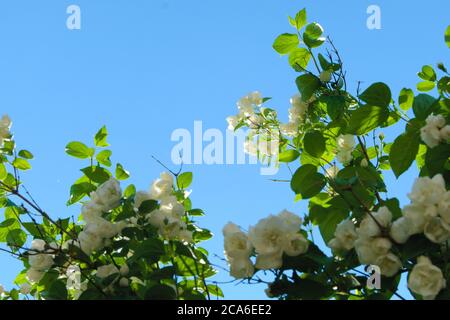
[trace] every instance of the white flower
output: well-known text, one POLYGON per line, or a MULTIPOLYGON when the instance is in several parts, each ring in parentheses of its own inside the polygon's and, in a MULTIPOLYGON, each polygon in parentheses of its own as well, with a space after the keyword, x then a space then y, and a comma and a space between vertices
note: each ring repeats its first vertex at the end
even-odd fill
POLYGON ((254 267, 250 259, 248 258, 238 258, 236 259, 231 259, 230 262, 230 275, 235 278, 237 279, 241 279, 248 278, 252 277, 254 273, 254 267))
POLYGON ((284 248, 286 243, 286 225, 284 221, 280 217, 271 215, 269 217, 264 219, 260 220, 256 226, 250 228, 249 232, 249 236, 250 242, 254 245, 255 249, 258 254, 282 254, 284 248))
POLYGON ((27 271, 26 275, 27 279, 32 283, 36 283, 40 281, 43 277, 45 273, 41 271, 37 270, 33 268, 31 268, 27 271))
POLYGON ((163 198, 162 198, 160 202, 160 210, 168 213, 172 213, 175 216, 177 216, 181 218, 184 214, 185 213, 185 209, 183 205, 177 201, 176 197, 174 196, 167 196, 163 198))
POLYGON ((45 251, 45 247, 46 243, 44 240, 38 239, 34 239, 31 244, 31 249, 35 251, 39 251, 41 252, 45 251))
POLYGON ((178 235, 179 240, 182 241, 189 243, 193 243, 193 235, 192 231, 191 231, 184 229, 180 231, 178 235))
POLYGON ((427 238, 431 241, 435 243, 442 243, 450 239, 450 225, 449 225, 442 220, 442 219, 438 217, 433 217, 435 218, 430 218, 425 225, 424 229, 424 233, 427 238))
POLYGON ((450 191, 447 191, 438 204, 438 213, 444 221, 448 224, 450 224, 450 191))
POLYGON ((372 212, 371 215, 367 215, 361 222, 359 227, 357 231, 361 237, 375 237, 381 234, 380 226, 387 229, 390 225, 392 219, 392 215, 387 207, 380 207, 377 212, 372 212))
POLYGON ((32 254, 30 253, 28 260, 31 267, 32 268, 36 270, 43 271, 48 270, 54 263, 53 256, 50 254, 43 253, 37 254, 32 254))
POLYGON ((289 122, 295 123, 298 127, 298 123, 304 119, 309 106, 307 102, 304 102, 300 94, 296 94, 290 99, 291 107, 288 111, 289 117, 289 122))
POLYGON ((332 179, 336 178, 336 177, 339 172, 339 168, 335 165, 333 165, 326 169, 325 173, 327 177, 332 179))
POLYGON ((388 253, 388 254, 380 256, 376 259, 375 264, 376 265, 380 267, 381 273, 387 277, 391 277, 397 274, 400 269, 401 269, 402 265, 401 261, 400 260, 396 255, 392 253, 388 253))
POLYGON ((331 79, 332 75, 332 71, 330 70, 326 70, 322 72, 321 72, 319 77, 322 82, 329 82, 331 79))
POLYGON ((151 194, 149 192, 143 191, 140 191, 136 192, 134 200, 134 207, 137 209, 139 209, 143 202, 150 200, 152 200, 151 194))
POLYGON ((415 234, 423 232, 426 222, 430 218, 437 216, 437 207, 433 205, 427 206, 422 205, 413 203, 404 207, 402 212, 404 217, 410 222, 410 233, 415 234))
POLYGON ((129 280, 126 278, 121 278, 119 282, 119 285, 122 287, 128 287, 129 285, 129 280))
POLYGON ((254 113, 254 106, 259 106, 262 104, 263 100, 261 95, 259 91, 254 91, 245 96, 240 99, 237 103, 238 108, 242 114, 248 116, 254 113))
POLYGON ((5 291, 4 287, 2 287, 4 286, 0 284, 0 298, 5 291))
POLYGON ((388 239, 379 237, 380 238, 358 238, 355 242, 355 249, 361 264, 375 264, 376 260, 381 256, 387 254, 391 248, 392 244, 388 239))
POLYGON ((341 135, 343 134, 339 135, 336 141, 337 145, 337 148, 341 151, 350 151, 354 149, 355 143, 354 136, 350 134, 341 135))
POLYGON ((429 258, 423 256, 419 257, 417 263, 412 270, 409 276, 408 285, 409 289, 415 293, 420 295, 426 300, 434 300, 441 290, 446 287, 446 282, 440 269, 434 265, 432 263, 429 258))
POLYGON ((228 130, 234 131, 237 126, 242 119, 241 115, 233 115, 235 116, 230 116, 226 118, 226 120, 228 124, 228 130))
POLYGON ((98 187, 96 191, 92 192, 90 196, 91 197, 91 201, 101 207, 103 212, 107 212, 115 208, 119 205, 122 196, 122 192, 120 187, 120 183, 114 178, 110 178, 110 179, 98 187))
POLYGON ((400 218, 393 222, 390 229, 390 235, 395 242, 399 244, 403 244, 406 243, 409 238, 412 234, 411 231, 414 230, 412 221, 411 220, 405 217, 400 217, 400 218))
POLYGON ((425 177, 421 177, 417 178, 413 186, 412 192, 408 194, 409 199, 415 204, 430 205, 437 205, 444 196, 446 192, 444 177, 440 174, 436 174, 433 178, 425 177))
POLYGON ((308 251, 309 243, 309 242, 302 234, 298 233, 291 233, 287 235, 287 240, 286 244, 284 248, 284 252, 289 256, 297 256, 305 253, 308 251))
POLYGON ((119 273, 119 271, 115 265, 114 264, 110 264, 108 265, 100 266, 97 270, 97 274, 96 272, 97 277, 104 279, 114 274, 119 273))
POLYGON ((282 267, 282 252, 273 252, 275 253, 258 254, 256 261, 255 267, 261 270, 278 269, 282 267))
POLYGON ((24 295, 28 295, 30 293, 31 289, 31 285, 27 283, 23 283, 20 287, 19 292, 20 290, 20 293, 24 295))
POLYGON ((264 118, 261 115, 257 114, 253 113, 255 114, 250 115, 246 120, 247 125, 252 129, 256 129, 260 127, 264 122, 264 118))
POLYGON ((282 210, 278 215, 278 217, 282 219, 284 222, 286 226, 286 231, 292 233, 296 233, 300 230, 302 222, 301 218, 295 214, 287 210, 282 210))
POLYGON ((341 151, 337 153, 336 156, 337 161, 345 165, 346 164, 350 162, 353 158, 352 151, 341 151))
POLYGON ((445 127, 440 130, 440 137, 442 141, 448 141, 450 138, 450 125, 446 125, 445 127))
POLYGON ((170 173, 166 172, 162 172, 164 173, 161 173, 160 178, 154 181, 151 187, 150 192, 152 198, 158 200, 162 198, 171 194, 173 189, 174 181, 173 177, 170 173))
POLYGON ((103 238, 95 234, 89 232, 83 231, 79 234, 78 238, 81 250, 88 255, 97 250, 99 250, 103 247, 104 243, 103 238))
POLYGON ((248 237, 245 233, 240 230, 238 226, 232 223, 228 223, 223 229, 224 241, 224 247, 225 253, 228 259, 241 259, 247 258, 251 255, 253 248, 252 244, 249 241, 248 237))
POLYGON ((334 241, 331 242, 331 248, 336 250, 337 252, 341 250, 346 251, 352 250, 355 245, 355 242, 358 236, 356 232, 355 224, 350 220, 345 220, 337 225, 336 230, 334 234, 334 241))
POLYGON ((258 148, 256 143, 252 140, 246 139, 246 140, 244 143, 244 149, 245 153, 250 154, 248 155, 256 156, 258 152, 258 148))
POLYGON ((445 141, 449 139, 450 126, 446 125, 445 118, 441 115, 431 115, 427 117, 425 126, 421 128, 421 137, 423 141, 429 148, 433 148, 437 146, 441 141, 445 141))
POLYGON ((71 265, 67 268, 66 272, 67 280, 66 288, 70 290, 78 290, 80 289, 81 281, 81 271, 78 265, 71 265))
POLYGON ((129 271, 129 268, 127 264, 125 264, 121 266, 120 270, 120 274, 123 276, 124 276, 128 275, 129 271))
POLYGON ((294 137, 298 135, 298 124, 294 122, 290 122, 285 124, 280 124, 280 130, 282 134, 290 137, 294 137))
POLYGON ((4 140, 10 136, 10 129, 12 124, 11 120, 8 115, 3 115, 3 116, 0 120, 0 145, 2 145, 4 140))

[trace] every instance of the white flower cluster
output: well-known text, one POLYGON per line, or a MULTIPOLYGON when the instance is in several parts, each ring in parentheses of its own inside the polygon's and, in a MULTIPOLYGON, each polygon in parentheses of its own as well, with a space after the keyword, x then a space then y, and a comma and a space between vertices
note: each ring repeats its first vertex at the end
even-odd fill
POLYGON ((90 194, 90 201, 84 204, 82 208, 82 215, 86 224, 78 237, 79 244, 82 251, 89 255, 93 252, 101 249, 106 245, 109 240, 121 232, 122 229, 126 226, 126 222, 113 223, 103 218, 103 214, 112 210, 119 206, 122 195, 122 193, 119 182, 112 178, 96 188, 98 189, 90 194))
POLYGON ((354 248, 361 264, 367 264, 379 266, 383 275, 390 277, 396 274, 402 266, 400 259, 390 251, 392 246, 392 242, 383 232, 390 232, 390 235, 393 239, 393 231, 391 227, 392 223, 392 215, 387 207, 381 207, 377 212, 373 212, 362 220, 358 228, 356 228, 354 223, 350 220, 346 220, 339 224, 336 229, 335 236, 328 244, 335 255, 339 255, 354 248))
POLYGON ((278 154, 279 150, 279 145, 280 145, 278 132, 273 132, 273 129, 270 133, 264 132, 262 134, 258 134, 258 132, 252 132, 256 130, 252 130, 244 143, 244 151, 249 154, 254 156, 261 155, 270 157, 278 154))
POLYGON ((408 196, 412 203, 403 208, 403 216, 394 222, 393 228, 396 232, 395 240, 399 243, 405 243, 411 235, 422 233, 431 241, 435 243, 442 243, 450 239, 450 191, 446 190, 444 178, 440 173, 432 178, 426 177, 420 177, 416 179, 411 192, 408 196))
POLYGON ((50 250, 46 249, 46 242, 40 239, 36 239, 32 241, 31 248, 29 255, 28 260, 30 267, 27 272, 27 277, 29 281, 33 283, 41 280, 44 275, 46 271, 52 267, 54 263, 54 256, 50 250))
POLYGON ((355 143, 354 136, 349 134, 342 135, 342 134, 337 137, 336 141, 337 149, 337 153, 336 157, 339 162, 343 164, 347 164, 348 163, 353 159, 352 152, 355 146, 355 143))
POLYGON ((428 257, 422 256, 418 258, 417 263, 413 268, 409 275, 408 284, 409 289, 417 294, 421 295, 423 299, 428 300, 434 300, 440 291, 446 287, 446 282, 442 272, 439 268, 432 264, 431 260, 428 257))
POLYGON ((244 278, 251 277, 254 272, 254 267, 250 258, 254 251, 256 254, 256 260, 255 267, 262 270, 275 269, 282 267, 282 260, 283 254, 290 256, 297 256, 306 252, 309 246, 309 242, 300 232, 302 221, 300 217, 286 210, 275 216, 273 215, 259 221, 256 225, 250 228, 248 235, 241 231, 238 226, 232 223, 227 224, 223 229, 225 254, 230 265, 230 272, 233 277, 238 278, 244 278))
POLYGON ((447 142, 450 138, 450 125, 446 125, 446 119, 441 115, 435 115, 431 114, 433 115, 428 116, 426 120, 426 125, 421 128, 421 138, 426 145, 430 148, 434 148, 441 142, 447 142))
POLYGON ((259 126, 263 120, 261 116, 255 113, 255 107, 259 107, 263 104, 263 99, 259 91, 254 91, 243 97, 237 102, 237 104, 239 111, 237 115, 231 116, 226 119, 228 123, 228 130, 234 130, 241 121, 245 121, 247 125, 251 128, 255 128, 259 126))
POLYGON ((307 102, 303 101, 300 94, 297 94, 292 97, 290 101, 291 107, 288 112, 289 116, 289 122, 285 124, 280 124, 280 129, 281 133, 287 136, 294 137, 298 135, 299 124, 304 121, 306 113, 308 109, 309 105, 315 98, 313 98, 307 102))
POLYGON ((3 115, 1 119, 0 120, 0 147, 3 143, 4 139, 8 138, 10 135, 10 130, 12 123, 12 122, 8 115, 3 115))
POLYGON ((185 208, 177 199, 173 194, 174 178, 169 172, 163 172, 152 184, 149 192, 140 191, 136 194, 135 201, 136 210, 145 200, 158 200, 160 204, 158 209, 153 211, 146 216, 146 221, 158 229, 160 234, 165 238, 171 240, 176 239, 187 242, 192 242, 192 232, 187 229, 187 225, 183 220, 185 213, 185 208))

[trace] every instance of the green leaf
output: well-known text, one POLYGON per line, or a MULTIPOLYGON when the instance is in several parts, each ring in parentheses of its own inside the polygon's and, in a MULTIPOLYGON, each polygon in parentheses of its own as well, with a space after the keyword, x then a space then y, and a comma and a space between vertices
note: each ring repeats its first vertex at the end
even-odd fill
POLYGON ((141 205, 140 205, 138 209, 140 214, 145 214, 143 215, 153 212, 158 206, 158 202, 155 200, 145 200, 147 201, 143 201, 141 205))
POLYGON ((304 142, 304 147, 308 154, 317 158, 320 158, 321 156, 325 151, 326 147, 326 143, 324 138, 322 134, 318 131, 310 131, 305 134, 303 144, 304 142))
POLYGON ((98 147, 106 147, 110 145, 107 142, 108 132, 106 128, 106 126, 103 126, 96 134, 94 138, 95 145, 98 147))
POLYGON ((0 162, 0 180, 2 181, 6 178, 8 173, 4 164, 0 162))
POLYGON ((23 247, 27 239, 27 235, 23 230, 19 229, 15 229, 9 231, 6 237, 6 241, 8 246, 13 247, 23 247))
POLYGON ((184 189, 188 188, 191 184, 193 179, 193 175, 192 172, 184 172, 177 177, 177 185, 180 189, 184 189))
POLYGON ((383 83, 379 82, 373 84, 362 93, 359 98, 364 101, 368 104, 381 107, 388 107, 391 101, 392 97, 391 91, 387 85, 383 83))
POLYGON ((30 151, 26 150, 20 150, 18 154, 21 157, 25 159, 33 159, 34 156, 33 155, 30 151))
POLYGON ((65 283, 61 280, 57 280, 52 282, 51 282, 50 286, 48 290, 45 294, 46 299, 51 300, 66 300, 67 298, 67 292, 66 283, 65 283))
POLYGON ((306 9, 302 9, 296 14, 295 19, 292 19, 291 24, 294 27, 299 31, 300 30, 306 25, 307 21, 307 16, 306 9))
POLYGON ((424 81, 417 84, 417 90, 422 92, 426 92, 430 91, 434 89, 436 85, 436 83, 431 81, 424 81))
POLYGON ((445 164, 449 162, 450 154, 450 144, 440 144, 433 148, 428 148, 425 158, 426 167, 430 176, 433 176, 439 173, 443 174, 445 170, 445 164))
POLYGON ((82 169, 81 170, 86 176, 88 178, 92 181, 96 183, 101 184, 105 182, 110 179, 111 175, 111 173, 105 169, 101 167, 97 166, 93 167, 90 166, 82 169))
POLYGON ((306 74, 299 76, 296 80, 296 84, 302 96, 302 99, 305 101, 309 100, 316 91, 320 87, 321 83, 319 79, 315 76, 311 74, 306 74))
POLYGON ((419 134, 414 131, 408 131, 398 137, 394 142, 391 148, 389 156, 389 160, 393 171, 397 178, 409 168, 415 159, 418 152, 420 143, 419 134))
POLYGON ((76 203, 82 199, 86 196, 87 196, 93 191, 95 191, 95 186, 88 182, 83 182, 72 185, 70 189, 70 196, 69 200, 67 204, 70 205, 76 203))
POLYGON ((367 133, 371 131, 379 126, 387 120, 389 116, 389 111, 386 107, 382 107, 374 105, 366 105, 352 112, 347 130, 348 133, 358 135, 362 135, 367 133))
POLYGON ((309 63, 311 56, 311 55, 307 49, 303 48, 296 48, 290 52, 289 55, 288 61, 292 68, 297 71, 299 72, 304 71, 307 67, 309 63))
POLYGON ((313 165, 307 164, 299 168, 295 173, 291 181, 291 188, 296 194, 300 194, 304 200, 312 197, 319 193, 323 188, 326 184, 326 180, 324 176, 317 172, 317 168, 313 165))
POLYGON ((87 147, 84 143, 76 141, 72 142, 70 142, 66 147, 65 152, 70 155, 77 158, 84 159, 92 157, 94 155, 95 151, 94 149, 87 147))
POLYGON ((111 162, 110 158, 112 154, 112 151, 110 150, 103 150, 96 155, 96 160, 101 164, 109 167, 111 166, 111 162))
POLYGON ((326 106, 325 110, 332 120, 336 120, 342 117, 346 107, 345 100, 346 99, 342 96, 321 96, 319 101, 326 104, 326 106))
POLYGON ((283 33, 285 34, 282 34, 276 38, 273 44, 273 48, 280 54, 287 54, 289 53, 296 48, 299 44, 299 40, 297 35, 295 34, 283 33))
POLYGON ((445 33, 445 41, 448 47, 450 48, 450 26, 448 26, 445 33))
POLYGON ((12 163, 12 165, 16 168, 20 170, 27 170, 31 169, 31 165, 29 163, 26 159, 18 158, 16 158, 12 163))
POLYGON ((422 67, 422 71, 418 73, 418 76, 422 79, 424 80, 433 82, 436 81, 436 74, 432 66, 426 65, 422 67))
POLYGON ((171 287, 167 285, 160 284, 156 284, 148 289, 145 294, 145 299, 148 300, 175 300, 176 298, 176 294, 175 290, 171 287))
POLYGON ((420 94, 415 97, 413 104, 413 112, 417 119, 421 120, 425 120, 433 111, 436 100, 431 96, 427 94, 420 94))
POLYGON ((121 180, 125 180, 129 178, 130 177, 130 173, 126 170, 123 167, 119 162, 116 166, 116 171, 115 173, 116 179, 121 180))
POLYGON ((314 22, 306 26, 305 32, 304 32, 303 36, 303 40, 306 45, 311 48, 314 48, 319 46, 323 44, 325 40, 325 38, 321 37, 323 33, 323 29, 321 25, 317 23, 314 22))
POLYGON ((132 260, 143 258, 154 262, 159 260, 159 257, 165 253, 164 249, 164 245, 162 241, 158 239, 152 238, 153 239, 148 239, 143 241, 143 242, 138 244, 134 249, 135 253, 132 258, 132 260))
POLYGON ((414 99, 414 94, 412 90, 411 89, 403 88, 400 93, 399 98, 399 105, 402 110, 406 111, 408 110, 412 107, 414 99))
POLYGON ((283 162, 288 163, 292 162, 299 158, 300 154, 297 150, 291 149, 284 151, 279 154, 279 162, 283 162))

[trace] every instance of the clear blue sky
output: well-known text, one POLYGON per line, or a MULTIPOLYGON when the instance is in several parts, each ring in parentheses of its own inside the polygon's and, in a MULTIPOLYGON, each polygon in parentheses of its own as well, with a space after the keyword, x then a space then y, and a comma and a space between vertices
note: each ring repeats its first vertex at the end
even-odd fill
MULTIPOLYGON (((236 112, 235 101, 251 90, 260 90, 263 94, 274 98, 270 105, 279 109, 282 116, 286 117, 289 98, 296 90, 294 82, 295 74, 270 46, 278 34, 290 31, 287 18, 306 6, 310 21, 320 22, 336 44, 344 60, 350 86, 354 89, 359 79, 365 85, 382 80, 389 84, 396 97, 403 86, 414 88, 417 81, 416 73, 422 65, 448 60, 449 52, 443 41, 450 5, 448 0, 411 1, 353 0, 340 1, 246 0, 208 1, 202 0, 110 0, 34 1, 15 0, 2 2, 0 6, 0 99, 1 113, 8 113, 14 121, 13 129, 19 146, 29 148, 35 155, 33 170, 22 176, 23 180, 40 204, 55 217, 78 213, 65 205, 70 184, 79 177, 80 162, 65 155, 64 146, 71 140, 91 141, 93 133, 104 124, 109 128, 114 160, 120 161, 132 174, 132 181, 140 188, 145 190, 162 169, 150 157, 154 155, 170 164, 171 133, 176 127, 192 130, 194 120, 202 120, 204 128, 226 128, 225 117, 236 112), (66 27, 66 7, 74 3, 81 7, 82 30, 70 32, 66 27), (366 25, 366 9, 371 4, 380 5, 382 12, 382 30, 367 30, 366 25)), ((194 172, 193 198, 194 206, 203 208, 207 214, 201 221, 201 225, 212 229, 217 236, 206 244, 211 253, 222 255, 222 227, 229 219, 246 227, 261 218, 286 208, 300 214, 304 214, 305 204, 293 204, 293 195, 287 184, 274 183, 259 174, 259 167, 252 165, 197 165, 186 168, 194 172)), ((397 180, 388 176, 389 196, 398 196, 404 204, 416 170, 397 180)), ((227 298, 265 298, 262 286, 223 286, 227 298)), ((2 254, 0 258, 0 282, 9 287, 19 266, 14 260, 2 254)), ((229 276, 222 271, 216 280, 228 280, 229 276)), ((386 131, 387 140, 391 141, 397 132, 386 131)), ((287 178, 287 172, 281 171, 278 178, 287 178)))

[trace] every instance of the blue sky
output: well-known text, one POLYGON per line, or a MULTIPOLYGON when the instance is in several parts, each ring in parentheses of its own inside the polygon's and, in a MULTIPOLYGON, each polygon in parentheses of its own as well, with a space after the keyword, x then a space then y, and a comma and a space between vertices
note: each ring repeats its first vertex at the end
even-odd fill
MULTIPOLYGON (((445 61, 449 53, 443 41, 450 5, 448 0, 411 1, 351 0, 344 1, 242 0, 213 1, 155 0, 114 0, 30 1, 2 1, 0 8, 0 99, 1 113, 8 113, 14 121, 13 130, 19 146, 30 149, 35 155, 33 170, 23 175, 23 181, 43 207, 54 216, 77 214, 77 209, 65 207, 69 185, 79 177, 80 162, 65 155, 64 146, 71 140, 92 141, 92 135, 103 125, 108 125, 114 160, 121 162, 132 174, 132 183, 145 190, 162 169, 151 158, 152 154, 170 165, 170 152, 175 143, 170 140, 171 132, 179 127, 193 131, 194 120, 202 120, 204 128, 226 129, 225 117, 236 112, 235 101, 249 91, 259 90, 266 96, 274 97, 269 106, 278 108, 282 116, 287 119, 288 99, 296 92, 294 72, 288 67, 286 59, 272 50, 271 45, 277 35, 291 30, 286 18, 306 6, 310 22, 317 21, 333 39, 343 58, 351 89, 355 89, 357 81, 363 81, 363 87, 380 80, 386 82, 396 97, 403 86, 414 88, 418 80, 416 73, 422 65, 445 61), (382 30, 368 30, 366 26, 366 8, 372 4, 380 5, 382 14, 382 30), (70 31, 66 27, 66 9, 71 3, 81 7, 81 30, 70 31)), ((187 168, 195 173, 192 198, 195 207, 202 207, 207 214, 201 221, 201 225, 210 228, 217 236, 206 244, 211 253, 222 255, 221 227, 230 220, 245 227, 268 215, 286 208, 300 214, 305 213, 305 203, 293 204, 293 195, 287 184, 275 183, 260 175, 258 165, 195 165, 187 168)), ((417 172, 413 169, 398 180, 388 176, 389 196, 397 196, 406 204, 406 195, 417 172)), ((223 287, 227 298, 265 298, 263 286, 227 285, 223 287)), ((20 266, 6 255, 0 255, 0 282, 8 287, 20 266)), ((394 139, 399 130, 386 130, 387 142, 394 139)), ((230 278, 222 271, 216 280, 225 281, 230 278)), ((283 170, 277 177, 286 179, 287 173, 283 170)))

